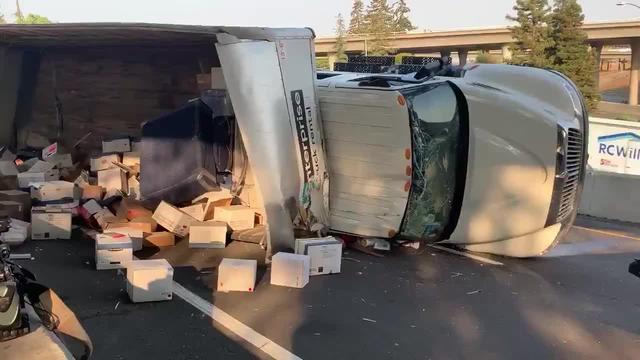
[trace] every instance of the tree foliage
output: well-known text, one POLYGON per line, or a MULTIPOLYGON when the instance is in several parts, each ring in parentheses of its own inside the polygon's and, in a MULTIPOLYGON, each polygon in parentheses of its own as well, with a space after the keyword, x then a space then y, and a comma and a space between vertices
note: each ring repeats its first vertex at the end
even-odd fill
POLYGON ((342 14, 339 13, 337 16, 336 25, 335 32, 336 30, 336 40, 334 48, 336 55, 338 61, 347 61, 346 48, 346 43, 345 36, 347 31, 344 20, 342 14))
POLYGON ((352 8, 350 22, 348 32, 350 34, 363 34, 367 32, 366 28, 365 19, 365 11, 364 2, 361 0, 354 0, 352 8))
POLYGON ((368 51, 369 55, 386 55, 393 52, 389 39, 393 33, 394 27, 394 19, 392 10, 387 1, 388 0, 371 0, 365 15, 365 21, 367 32, 370 34, 369 39, 368 51))
POLYGON ((515 16, 508 15, 506 18, 518 24, 510 28, 515 42, 512 46, 513 57, 510 63, 521 65, 526 65, 538 67, 549 67, 552 63, 550 59, 549 54, 554 45, 549 24, 551 20, 550 11, 547 0, 517 0, 516 4, 513 8, 516 12, 515 16))
POLYGON ((399 0, 392 6, 393 18, 393 32, 406 32, 411 31, 416 29, 409 18, 410 9, 407 4, 405 0, 399 0))
POLYGON ((550 24, 552 37, 555 45, 550 54, 553 68, 568 76, 579 88, 588 103, 590 108, 594 108, 599 100, 599 92, 596 86, 595 76, 597 67, 595 58, 587 42, 587 35, 582 28, 584 17, 581 7, 576 0, 555 0, 555 2, 550 24))
POLYGON ((19 18, 16 18, 16 24, 48 24, 52 22, 47 18, 47 17, 31 13, 26 16, 23 16, 19 18))

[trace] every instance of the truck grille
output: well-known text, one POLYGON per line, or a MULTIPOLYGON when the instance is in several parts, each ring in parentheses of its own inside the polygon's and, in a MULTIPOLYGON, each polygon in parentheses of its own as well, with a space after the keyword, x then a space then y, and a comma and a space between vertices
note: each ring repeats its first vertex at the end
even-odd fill
POLYGON ((574 209, 578 187, 580 182, 581 173, 583 158, 583 139, 582 134, 579 130, 570 128, 567 135, 566 168, 566 172, 564 184, 562 190, 559 208, 557 217, 557 221, 560 222, 567 218, 571 214, 574 209))

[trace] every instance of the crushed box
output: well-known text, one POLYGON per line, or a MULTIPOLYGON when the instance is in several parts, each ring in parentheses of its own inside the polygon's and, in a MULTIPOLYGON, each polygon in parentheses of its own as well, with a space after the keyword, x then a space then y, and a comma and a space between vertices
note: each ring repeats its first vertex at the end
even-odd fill
POLYGON ((252 260, 236 259, 224 258, 218 266, 218 273, 217 290, 221 292, 238 291, 253 292, 255 288, 257 265, 257 260, 252 260))
POLYGON ((309 282, 310 258, 308 255, 292 254, 290 253, 280 252, 272 257, 271 272, 271 284, 274 285, 296 288, 303 288, 309 282))
POLYGON ((320 238, 296 239, 295 244, 295 254, 309 255, 310 259, 310 276, 327 274, 340 273, 341 269, 342 243, 331 236, 330 237, 320 238))
POLYGON ((49 211, 32 211, 31 215, 32 233, 32 237, 34 240, 55 239, 71 239, 71 226, 72 214, 69 212, 60 210, 56 211, 51 210, 49 211))
POLYGON ((102 152, 106 154, 113 153, 123 153, 131 151, 131 143, 129 137, 124 137, 122 138, 118 138, 106 140, 102 140, 102 152))
POLYGON ((145 234, 143 245, 143 247, 160 247, 175 246, 175 235, 170 232, 164 231, 162 232, 154 232, 149 234, 145 234))
POLYGON ((107 193, 114 191, 127 191, 127 176, 125 171, 118 167, 113 168, 101 170, 97 172, 98 178, 98 185, 104 188, 107 193))
POLYGON ((177 208, 164 201, 162 201, 153 214, 153 219, 161 226, 180 237, 186 237, 189 232, 190 225, 196 221, 195 219, 177 208))
POLYGON ((134 260, 127 265, 127 292, 133 303, 156 301, 164 301, 172 299, 173 280, 173 267, 164 259, 157 259, 153 260, 134 260))
POLYGON ((189 215, 195 219, 201 222, 205 221, 205 208, 206 204, 202 203, 198 203, 190 206, 180 208, 180 210, 189 215))
POLYGON ((117 154, 110 154, 108 155, 103 155, 99 157, 95 158, 91 158, 90 162, 91 170, 95 172, 102 170, 110 169, 116 167, 115 163, 120 162, 120 156, 117 154))
POLYGON ((244 230, 253 228, 255 223, 255 211, 248 207, 241 205, 233 205, 229 206, 215 207, 213 220, 227 223, 232 230, 244 230))
POLYGON ((57 153, 45 159, 45 161, 55 166, 59 169, 67 168, 71 168, 73 167, 73 163, 71 154, 61 154, 57 153))
POLYGON ((222 222, 212 221, 207 222, 195 222, 191 224, 189 232, 189 248, 224 248, 226 244, 227 224, 222 222))
POLYGON ((153 216, 153 212, 145 207, 141 202, 130 198, 123 198, 118 205, 116 212, 119 216, 131 220, 135 218, 142 217, 149 217, 153 216))
POLYGON ((125 268, 133 260, 132 242, 128 235, 120 233, 106 233, 104 234, 97 234, 95 244, 95 256, 96 270, 121 269, 125 268))

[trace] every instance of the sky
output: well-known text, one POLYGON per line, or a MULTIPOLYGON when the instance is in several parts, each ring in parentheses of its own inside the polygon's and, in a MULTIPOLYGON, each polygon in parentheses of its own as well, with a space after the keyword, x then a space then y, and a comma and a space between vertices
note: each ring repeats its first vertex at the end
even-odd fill
MULTIPOLYGON (((177 1, 159 0, 20 0, 22 13, 34 13, 45 16, 55 22, 145 22, 183 24, 288 27, 312 27, 318 36, 330 36, 334 32, 336 15, 341 12, 348 23, 352 0, 183 0, 177 1)), ((412 10, 410 17, 415 26, 421 30, 434 31, 499 26, 508 25, 505 14, 510 13, 515 0, 405 0, 412 10)), ((640 9, 632 7, 620 7, 615 4, 620 0, 580 0, 586 16, 586 21, 623 20, 640 19, 640 9)), ((0 13, 4 13, 10 21, 15 10, 15 0, 0 0, 0 13)))

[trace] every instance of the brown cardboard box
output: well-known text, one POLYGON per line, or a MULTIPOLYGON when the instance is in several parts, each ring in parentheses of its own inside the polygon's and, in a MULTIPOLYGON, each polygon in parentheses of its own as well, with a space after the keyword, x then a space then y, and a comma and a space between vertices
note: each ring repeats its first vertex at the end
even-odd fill
POLYGON ((10 201, 0 201, 0 216, 6 216, 17 219, 22 220, 26 220, 23 215, 24 210, 24 206, 20 202, 10 201))
POLYGON ((98 185, 90 185, 86 184, 81 186, 82 190, 82 199, 85 200, 94 199, 98 201, 102 199, 104 192, 104 188, 98 185))
POLYGON ((144 207, 141 202, 130 198, 123 198, 115 212, 121 217, 131 220, 135 218, 144 217, 153 217, 153 212, 144 207))
POLYGON ((154 232, 146 235, 144 240, 143 247, 160 247, 175 246, 175 235, 169 232, 164 231, 162 232, 154 232))
POLYGON ((12 201, 17 202, 22 204, 23 212, 21 219, 26 221, 29 217, 31 209, 31 200, 30 193, 18 190, 4 190, 0 192, 0 201, 12 201))
POLYGON ((126 227, 143 231, 145 233, 151 233, 157 231, 157 223, 150 217, 139 217, 130 221, 126 221, 114 222, 107 224, 107 229, 112 229, 126 227))
POLYGON ((123 154, 122 164, 127 165, 125 166, 132 167, 139 166, 141 162, 140 157, 140 153, 136 152, 131 151, 133 152, 128 152, 123 154))

